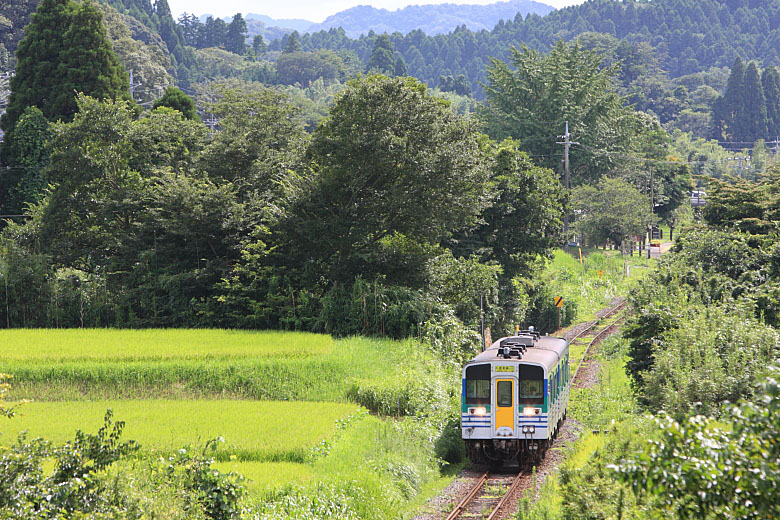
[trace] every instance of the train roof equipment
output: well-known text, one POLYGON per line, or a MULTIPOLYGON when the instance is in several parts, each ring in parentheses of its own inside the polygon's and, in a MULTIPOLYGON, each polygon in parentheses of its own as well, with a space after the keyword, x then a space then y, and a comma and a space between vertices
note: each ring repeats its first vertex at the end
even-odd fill
POLYGON ((555 366, 564 354, 568 346, 568 342, 562 338, 551 336, 543 336, 534 329, 518 331, 514 336, 501 338, 494 342, 484 351, 469 361, 466 365, 489 362, 498 360, 537 364, 547 367, 555 366))

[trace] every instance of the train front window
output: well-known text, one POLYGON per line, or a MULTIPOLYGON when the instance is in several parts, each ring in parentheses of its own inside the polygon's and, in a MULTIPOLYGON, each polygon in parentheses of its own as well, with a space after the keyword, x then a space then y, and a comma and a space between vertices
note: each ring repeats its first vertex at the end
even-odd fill
POLYGON ((530 365, 521 365, 519 372, 520 379, 518 387, 519 393, 519 404, 540 405, 544 404, 544 372, 542 367, 530 365))
POLYGON ((497 385, 497 406, 502 407, 508 407, 513 406, 512 397, 512 381, 499 381, 497 385))
POLYGON ((479 364, 467 366, 465 375, 466 381, 466 403, 472 405, 490 405, 491 401, 491 364, 479 364))
POLYGON ((490 404, 490 380, 467 380, 466 385, 466 400, 468 404, 490 404))

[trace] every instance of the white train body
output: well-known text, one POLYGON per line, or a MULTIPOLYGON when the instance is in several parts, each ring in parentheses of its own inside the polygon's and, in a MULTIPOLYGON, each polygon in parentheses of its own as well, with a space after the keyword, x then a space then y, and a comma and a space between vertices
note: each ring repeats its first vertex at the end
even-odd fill
POLYGON ((548 448, 566 416, 570 389, 569 346, 565 339, 539 335, 533 331, 523 331, 517 335, 500 339, 465 365, 462 378, 461 423, 462 436, 471 460, 475 463, 499 464, 508 460, 526 461, 540 459, 548 448))

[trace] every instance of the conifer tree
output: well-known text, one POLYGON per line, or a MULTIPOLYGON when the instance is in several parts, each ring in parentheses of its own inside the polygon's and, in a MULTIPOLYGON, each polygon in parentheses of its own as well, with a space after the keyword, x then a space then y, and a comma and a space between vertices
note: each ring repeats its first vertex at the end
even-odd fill
POLYGON ((107 36, 100 11, 88 0, 79 5, 71 0, 42 0, 28 27, 18 49, 16 75, 11 82, 11 94, 7 111, 0 124, 6 133, 3 149, 3 163, 14 166, 20 159, 11 156, 14 129, 19 118, 28 106, 37 106, 48 121, 70 120, 76 111, 75 95, 79 92, 101 99, 122 97, 129 100, 127 75, 112 49, 107 36))
POLYGON ((767 129, 769 137, 777 138, 780 133, 780 73, 776 67, 768 67, 764 69, 762 76, 762 84, 766 101, 767 115, 767 129))
POLYGON ((727 138, 732 139, 738 139, 743 132, 739 125, 743 120, 743 102, 745 67, 741 59, 737 57, 732 66, 725 93, 717 99, 713 106, 713 137, 717 139, 727 138))
POLYGON ((766 135, 767 127, 767 109, 759 72, 756 63, 751 61, 748 66, 745 72, 743 102, 743 120, 741 126, 744 132, 739 138, 747 143, 751 143, 758 139, 762 139, 766 135))
POLYGON ((393 75, 396 68, 396 63, 393 46, 387 33, 377 36, 372 53, 366 65, 366 71, 371 72, 389 75, 393 75))
POLYGON ((48 102, 56 92, 56 74, 59 57, 63 51, 63 31, 69 26, 70 18, 69 9, 71 0, 42 0, 26 29, 25 37, 20 41, 17 53, 17 64, 15 77, 10 81, 11 93, 6 111, 1 121, 1 125, 8 140, 20 116, 28 106, 36 106, 40 108, 47 119, 52 120, 57 114, 51 112, 48 102))
POLYGON ((408 68, 403 56, 399 54, 396 59, 394 69, 394 76, 408 76, 408 68))
POLYGON ((237 13, 233 18, 228 27, 227 33, 224 46, 227 51, 242 55, 246 53, 247 46, 246 43, 247 25, 241 13, 237 13))
POLYGON ((264 40, 262 35, 258 34, 259 35, 255 35, 252 43, 252 47, 256 56, 261 56, 265 53, 267 49, 267 45, 264 40))
POLYGON ((61 82, 49 112, 69 121, 78 110, 75 98, 76 93, 81 92, 97 99, 114 99, 118 98, 129 99, 129 84, 126 72, 113 50, 106 31, 101 13, 91 0, 86 0, 75 12, 71 18, 70 26, 62 38, 64 47, 57 70, 57 76, 61 82))
POLYGON ((293 31, 287 38, 284 48, 282 52, 287 54, 288 53, 298 52, 302 51, 302 47, 299 39, 299 35, 297 31, 293 31))

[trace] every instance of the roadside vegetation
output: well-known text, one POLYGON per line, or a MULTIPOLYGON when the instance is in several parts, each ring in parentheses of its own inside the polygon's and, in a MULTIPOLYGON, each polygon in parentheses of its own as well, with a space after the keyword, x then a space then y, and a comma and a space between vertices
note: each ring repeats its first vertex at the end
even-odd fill
POLYGON ((545 483, 539 502, 528 498, 522 501, 518 518, 662 518, 674 515, 680 518, 753 518, 777 516, 780 512, 770 490, 780 479, 777 454, 778 420, 778 372, 780 341, 778 314, 778 249, 776 232, 771 224, 777 183, 776 173, 759 183, 719 184, 712 204, 703 211, 706 224, 686 231, 643 283, 631 291, 629 299, 632 312, 621 336, 600 345, 601 379, 597 388, 576 391, 572 396, 571 417, 581 423, 586 432, 571 450, 556 477, 545 483), (747 215, 742 202, 755 199, 755 209, 747 215))

